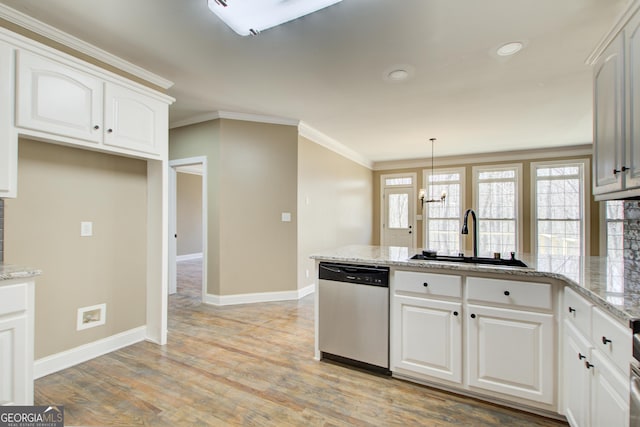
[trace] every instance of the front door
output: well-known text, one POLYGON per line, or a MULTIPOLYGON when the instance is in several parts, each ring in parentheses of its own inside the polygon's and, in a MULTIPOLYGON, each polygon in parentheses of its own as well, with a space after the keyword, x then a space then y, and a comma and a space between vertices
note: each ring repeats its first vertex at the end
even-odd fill
POLYGON ((385 188, 383 196, 384 207, 383 218, 383 227, 382 244, 386 246, 394 246, 415 247, 415 231, 414 216, 415 205, 412 188, 385 188))

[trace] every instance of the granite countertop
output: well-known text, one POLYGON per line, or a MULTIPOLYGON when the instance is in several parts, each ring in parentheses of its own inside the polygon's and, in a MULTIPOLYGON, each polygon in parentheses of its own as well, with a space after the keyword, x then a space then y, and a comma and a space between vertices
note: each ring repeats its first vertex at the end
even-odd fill
POLYGON ((41 271, 37 269, 26 267, 21 266, 11 265, 0 263, 0 286, 2 285, 2 281, 5 281, 15 279, 28 278, 40 275, 41 271))
POLYGON ((640 272, 634 272, 626 268, 623 260, 604 257, 585 257, 546 256, 535 258, 529 255, 518 255, 518 258, 525 262, 529 267, 510 267, 426 260, 410 260, 409 257, 422 252, 419 248, 354 245, 316 253, 310 257, 317 260, 401 267, 439 269, 463 273, 474 272, 495 273, 514 276, 551 278, 564 282, 577 292, 625 323, 632 319, 640 318, 640 272))

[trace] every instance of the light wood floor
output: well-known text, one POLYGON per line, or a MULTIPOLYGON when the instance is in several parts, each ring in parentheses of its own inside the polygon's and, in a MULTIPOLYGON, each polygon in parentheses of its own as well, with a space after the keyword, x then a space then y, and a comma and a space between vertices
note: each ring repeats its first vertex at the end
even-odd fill
POLYGON ((559 426, 567 424, 402 381, 313 360, 313 295, 298 301, 221 307, 199 304, 200 276, 199 261, 180 262, 178 294, 170 298, 169 327, 169 343, 163 347, 143 342, 37 380, 35 386, 36 405, 61 404, 65 409, 65 425, 176 426, 534 426, 559 426))

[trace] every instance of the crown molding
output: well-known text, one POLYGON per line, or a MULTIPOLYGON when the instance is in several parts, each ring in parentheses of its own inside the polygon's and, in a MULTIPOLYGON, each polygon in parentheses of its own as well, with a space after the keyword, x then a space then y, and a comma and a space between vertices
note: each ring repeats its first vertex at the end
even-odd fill
POLYGON ((180 120, 171 122, 169 128, 172 129, 218 119, 225 119, 245 121, 261 123, 274 124, 292 126, 298 126, 299 120, 264 115, 250 114, 246 113, 223 111, 214 111, 193 116, 180 120))
MULTIPOLYGON (((591 144, 580 145, 551 148, 489 153, 476 153, 468 155, 451 156, 436 158, 437 167, 444 166, 507 162, 508 161, 519 161, 535 159, 543 159, 592 155, 593 148, 591 144)), ((385 161, 375 162, 373 166, 373 171, 381 171, 399 169, 404 169, 423 168, 431 166, 431 159, 414 159, 408 160, 385 161)))
POLYGON ((605 34, 585 61, 585 64, 590 66, 595 64, 595 63, 610 44, 621 31, 627 23, 640 8, 640 0, 630 0, 625 9, 615 22, 608 32, 605 34))
POLYGON ((80 52, 153 84, 165 90, 173 86, 173 82, 163 78, 153 73, 97 47, 25 14, 0 3, 0 18, 10 22, 46 38, 80 52))
POLYGON ((332 151, 369 169, 373 169, 373 163, 368 159, 334 139, 319 131, 304 122, 300 121, 298 127, 299 135, 300 135, 332 151))

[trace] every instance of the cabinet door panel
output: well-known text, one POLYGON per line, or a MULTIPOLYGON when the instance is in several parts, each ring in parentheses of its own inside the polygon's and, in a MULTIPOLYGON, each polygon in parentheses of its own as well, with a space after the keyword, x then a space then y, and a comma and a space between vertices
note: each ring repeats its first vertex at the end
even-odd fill
POLYGON ((553 384, 554 367, 553 326, 553 315, 503 309, 481 306, 469 305, 466 318, 469 323, 467 334, 468 346, 467 350, 468 356, 469 385, 471 386, 545 403, 552 404, 554 399, 553 384))
POLYGON ((622 173, 613 173, 614 170, 621 170, 623 161, 622 157, 624 144, 623 116, 624 112, 624 60, 623 56, 624 46, 624 39, 622 34, 609 46, 595 66, 594 71, 594 183, 593 194, 599 194, 622 189, 622 173))
POLYGON ((629 384, 628 377, 623 376, 616 368, 607 361, 605 356, 601 354, 597 349, 592 352, 592 364, 594 365, 591 371, 591 426, 628 426, 629 422, 629 384))
POLYGON ((26 337, 27 331, 26 322, 26 316, 0 321, 0 405, 13 404, 32 404, 32 396, 27 395, 29 391, 26 365, 28 357, 26 350, 26 337))
POLYGON ((392 369, 400 368, 428 376, 460 383, 462 366, 461 361, 461 303, 456 303, 409 297, 395 296, 394 301, 394 320, 392 343, 392 369))
POLYGON ((627 188, 635 188, 640 187, 640 14, 637 13, 635 17, 628 23, 625 29, 626 38, 627 82, 627 93, 629 97, 627 107, 628 139, 626 156, 629 169, 625 176, 627 188))
POLYGON ((590 360, 591 347, 587 340, 572 326, 570 320, 566 319, 564 324, 563 374, 564 396, 564 413, 569 423, 572 427, 587 427, 589 418, 589 390, 590 372, 586 367, 585 362, 590 360))
POLYGON ((103 83, 99 79, 69 67, 21 50, 18 54, 18 69, 16 94, 17 98, 16 125, 22 127, 94 142, 102 142, 103 83))
POLYGON ((105 145, 133 150, 147 153, 160 154, 165 146, 163 137, 167 129, 167 110, 164 104, 151 98, 142 95, 132 90, 113 84, 107 84, 105 95, 106 102, 105 119, 106 132, 105 145))
POLYGON ((12 137, 13 107, 13 93, 12 89, 13 79, 13 50, 8 44, 0 43, 0 198, 12 197, 16 197, 17 189, 17 138, 12 137))

